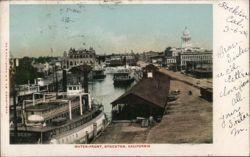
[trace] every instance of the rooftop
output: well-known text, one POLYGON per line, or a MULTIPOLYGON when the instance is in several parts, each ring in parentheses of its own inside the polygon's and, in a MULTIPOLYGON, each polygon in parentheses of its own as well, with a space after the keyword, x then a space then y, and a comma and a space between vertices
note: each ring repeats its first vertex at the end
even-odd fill
POLYGON ((128 91, 111 103, 113 105, 125 103, 132 104, 142 100, 145 104, 155 105, 159 107, 164 108, 166 104, 170 85, 170 78, 162 73, 157 71, 153 71, 153 77, 151 78, 145 78, 147 77, 142 78, 139 82, 128 91), (138 101, 130 101, 131 96, 137 100, 138 101))
MULTIPOLYGON (((44 102, 43 102, 36 104, 33 106, 28 106, 26 109, 26 111, 36 111, 40 112, 49 110, 54 109, 62 105, 67 104, 67 102, 60 100, 56 101, 54 101, 48 102, 50 101, 44 102)), ((77 97, 68 97, 67 99, 71 100, 77 97)))

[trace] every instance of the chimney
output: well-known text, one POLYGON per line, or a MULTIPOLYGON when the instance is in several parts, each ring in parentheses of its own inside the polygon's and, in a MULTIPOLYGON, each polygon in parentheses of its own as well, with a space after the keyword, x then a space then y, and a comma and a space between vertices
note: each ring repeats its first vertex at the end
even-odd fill
POLYGON ((63 86, 63 92, 66 92, 67 90, 67 74, 66 70, 63 70, 63 78, 62 82, 63 86))

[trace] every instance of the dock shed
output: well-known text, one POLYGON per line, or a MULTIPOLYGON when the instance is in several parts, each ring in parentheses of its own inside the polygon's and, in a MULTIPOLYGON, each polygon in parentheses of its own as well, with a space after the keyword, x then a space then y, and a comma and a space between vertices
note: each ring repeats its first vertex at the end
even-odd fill
POLYGON ((155 120, 159 120, 163 116, 167 102, 168 95, 170 86, 170 78, 166 75, 160 72, 155 70, 155 71, 148 72, 145 77, 142 78, 138 83, 125 93, 112 102, 112 120, 132 120, 137 118, 138 117, 149 118, 151 115, 155 120))

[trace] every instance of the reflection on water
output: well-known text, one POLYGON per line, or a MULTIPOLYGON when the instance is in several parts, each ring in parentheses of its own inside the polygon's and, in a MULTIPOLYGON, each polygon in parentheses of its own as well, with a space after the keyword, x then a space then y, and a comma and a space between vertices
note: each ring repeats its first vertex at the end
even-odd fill
POLYGON ((112 110, 111 102, 113 101, 127 91, 130 87, 134 85, 136 83, 132 83, 129 87, 114 87, 113 82, 113 75, 111 74, 107 74, 106 78, 103 80, 95 80, 91 82, 89 82, 89 91, 93 97, 101 102, 104 106, 104 111, 110 120, 111 116, 111 108, 112 110))

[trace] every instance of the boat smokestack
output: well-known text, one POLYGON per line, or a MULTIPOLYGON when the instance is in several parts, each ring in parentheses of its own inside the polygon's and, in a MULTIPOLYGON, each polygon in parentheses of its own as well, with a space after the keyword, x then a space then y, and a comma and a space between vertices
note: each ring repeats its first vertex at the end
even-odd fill
POLYGON ((62 81, 63 87, 63 92, 66 92, 67 90, 67 71, 65 70, 63 70, 63 81, 62 79, 63 83, 62 81))
POLYGON ((88 93, 88 72, 84 71, 83 75, 84 74, 83 86, 85 94, 86 93, 88 93))
POLYGON ((68 103, 69 109, 69 118, 71 121, 72 117, 72 108, 71 99, 68 103))

